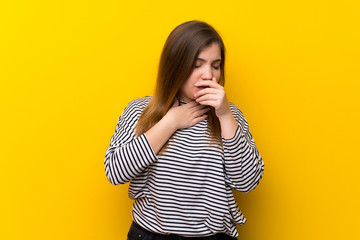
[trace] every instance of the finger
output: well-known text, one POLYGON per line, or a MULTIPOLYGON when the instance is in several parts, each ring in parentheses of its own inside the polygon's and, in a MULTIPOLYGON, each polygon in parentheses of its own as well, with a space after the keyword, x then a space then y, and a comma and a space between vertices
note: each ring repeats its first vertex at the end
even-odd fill
POLYGON ((206 94, 204 95, 203 95, 197 98, 196 100, 198 103, 202 102, 206 100, 218 100, 219 98, 219 96, 215 94, 206 94))
POLYGON ((198 81, 194 84, 194 85, 198 87, 210 87, 220 89, 223 87, 216 82, 207 80, 200 80, 198 81))
POLYGON ((218 105, 216 100, 206 100, 199 102, 201 105, 207 106, 211 106, 215 108, 218 106, 216 105, 218 105))
POLYGON ((201 111, 206 108, 208 108, 208 106, 206 106, 202 105, 197 102, 198 105, 191 110, 193 110, 192 113, 197 113, 195 112, 201 111))
POLYGON ((208 117, 208 116, 206 113, 205 115, 195 118, 192 122, 193 126, 194 125, 202 121, 208 117))
POLYGON ((201 116, 210 110, 210 108, 208 107, 203 108, 205 109, 200 110, 197 112, 198 116, 201 116))
POLYGON ((206 94, 215 94, 219 92, 219 90, 218 89, 210 88, 206 88, 204 89, 203 89, 194 94, 195 99, 196 98, 206 94))
POLYGON ((199 105, 203 107, 202 109, 198 109, 197 111, 193 112, 193 115, 192 116, 196 117, 200 116, 204 114, 210 110, 209 106, 199 105))

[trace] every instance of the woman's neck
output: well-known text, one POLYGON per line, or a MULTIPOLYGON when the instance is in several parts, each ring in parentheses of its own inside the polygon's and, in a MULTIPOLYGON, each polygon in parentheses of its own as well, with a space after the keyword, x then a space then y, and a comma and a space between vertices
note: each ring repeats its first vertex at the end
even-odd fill
POLYGON ((180 101, 184 103, 187 103, 192 101, 192 99, 190 99, 184 96, 180 96, 179 98, 179 102, 180 101))

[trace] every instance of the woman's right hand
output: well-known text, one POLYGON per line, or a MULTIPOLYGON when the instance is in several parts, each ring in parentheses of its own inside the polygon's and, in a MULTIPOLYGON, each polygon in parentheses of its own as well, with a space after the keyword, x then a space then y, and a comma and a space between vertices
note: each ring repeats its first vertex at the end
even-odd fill
POLYGON ((207 114, 204 114, 210 110, 209 106, 202 105, 195 101, 192 101, 186 104, 179 106, 179 101, 175 98, 173 105, 161 120, 148 130, 145 134, 155 154, 157 154, 165 143, 166 143, 173 133, 178 129, 186 128, 192 126, 201 121, 207 118, 207 114))
POLYGON ((183 105, 179 106, 179 101, 176 97, 172 106, 169 110, 164 117, 165 118, 172 123, 173 123, 177 130, 178 129, 187 128, 192 126, 202 121, 207 118, 207 114, 204 113, 206 113, 210 110, 209 106, 202 105, 195 101, 194 100, 183 105))

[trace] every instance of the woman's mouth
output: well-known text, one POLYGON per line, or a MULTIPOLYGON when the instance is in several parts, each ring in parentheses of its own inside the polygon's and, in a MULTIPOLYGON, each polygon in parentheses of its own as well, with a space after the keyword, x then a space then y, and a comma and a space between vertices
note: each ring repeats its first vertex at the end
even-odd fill
POLYGON ((207 88, 209 87, 196 87, 200 90, 207 88))

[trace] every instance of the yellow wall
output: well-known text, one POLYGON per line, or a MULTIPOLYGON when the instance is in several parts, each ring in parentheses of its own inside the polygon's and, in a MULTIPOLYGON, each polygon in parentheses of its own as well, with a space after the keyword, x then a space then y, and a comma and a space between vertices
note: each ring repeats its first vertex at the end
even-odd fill
POLYGON ((225 88, 229 100, 237 104, 247 117, 254 138, 265 163, 265 172, 259 186, 249 194, 235 193, 240 207, 248 222, 238 228, 241 239, 360 239, 359 225, 359 136, 360 132, 359 99, 360 88, 359 5, 356 0, 334 1, 317 0, 289 1, 282 0, 264 1, 192 1, 183 0, 177 3, 169 1, 69 1, 21 1, 3 1, 0 5, 0 110, 1 162, 0 239, 124 239, 131 222, 131 201, 127 197, 127 185, 113 186, 106 179, 103 163, 105 152, 115 128, 117 120, 127 103, 134 98, 152 94, 160 53, 166 38, 173 28, 185 21, 195 19, 203 20, 213 25, 223 37, 227 49, 226 82, 225 88))

